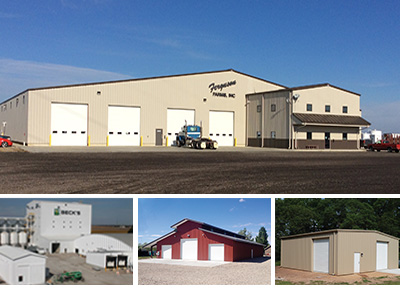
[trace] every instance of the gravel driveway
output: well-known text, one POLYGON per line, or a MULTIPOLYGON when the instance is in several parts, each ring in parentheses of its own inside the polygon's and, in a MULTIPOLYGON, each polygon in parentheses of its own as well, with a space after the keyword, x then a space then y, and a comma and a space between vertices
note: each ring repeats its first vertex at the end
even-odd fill
POLYGON ((246 260, 238 262, 234 262, 213 267, 206 267, 188 266, 145 263, 138 263, 138 279, 139 285, 271 285, 271 260, 264 257, 250 260, 246 260))

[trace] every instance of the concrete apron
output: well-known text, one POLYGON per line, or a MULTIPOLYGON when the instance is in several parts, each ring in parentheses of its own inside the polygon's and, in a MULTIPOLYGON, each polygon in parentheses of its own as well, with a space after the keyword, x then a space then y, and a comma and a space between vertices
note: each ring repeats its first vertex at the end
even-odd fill
POLYGON ((169 259, 152 258, 154 259, 142 259, 137 261, 140 263, 161 264, 174 265, 183 266, 187 266, 208 267, 214 267, 222 265, 231 263, 232 262, 218 261, 201 261, 203 260, 196 261, 173 259, 167 260, 169 259))
POLYGON ((393 274, 400 275, 400 269, 388 269, 386 270, 380 270, 377 272, 388 273, 393 274))

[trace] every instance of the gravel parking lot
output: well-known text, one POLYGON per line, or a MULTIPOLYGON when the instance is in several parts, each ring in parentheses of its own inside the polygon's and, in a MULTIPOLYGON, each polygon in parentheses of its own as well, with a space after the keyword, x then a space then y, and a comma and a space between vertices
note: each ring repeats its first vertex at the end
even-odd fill
POLYGON ((213 267, 205 267, 187 266, 147 263, 143 263, 139 262, 138 267, 138 281, 139 285, 271 285, 271 260, 264 257, 250 260, 229 263, 213 267))
POLYGON ((293 194, 298 193, 343 194, 360 193, 364 194, 399 193, 398 184, 400 180, 400 154, 383 152, 327 152, 311 151, 307 152, 267 150, 256 148, 233 148, 214 151, 171 148, 137 148, 138 152, 112 152, 105 152, 100 149, 78 149, 79 150, 98 150, 102 152, 76 152, 66 153, 65 149, 41 149, 64 151, 47 153, 15 152, 0 152, 0 177, 4 192, 9 193, 128 193, 132 194, 149 193, 166 194, 170 193, 185 194, 213 194, 224 193, 247 194, 253 193, 268 194, 293 194))

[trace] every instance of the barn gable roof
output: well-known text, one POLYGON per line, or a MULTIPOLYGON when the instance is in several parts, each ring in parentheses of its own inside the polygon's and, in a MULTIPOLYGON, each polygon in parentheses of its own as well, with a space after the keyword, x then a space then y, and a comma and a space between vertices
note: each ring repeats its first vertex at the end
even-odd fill
POLYGON ((145 246, 146 248, 151 247, 155 245, 162 240, 176 233, 178 227, 182 225, 187 222, 191 222, 198 223, 199 225, 199 230, 221 236, 238 242, 249 243, 255 245, 259 245, 263 246, 263 244, 261 244, 251 241, 246 240, 244 236, 238 234, 230 231, 225 230, 221 228, 210 225, 206 223, 186 218, 170 226, 174 229, 173 231, 168 233, 149 243, 145 246))

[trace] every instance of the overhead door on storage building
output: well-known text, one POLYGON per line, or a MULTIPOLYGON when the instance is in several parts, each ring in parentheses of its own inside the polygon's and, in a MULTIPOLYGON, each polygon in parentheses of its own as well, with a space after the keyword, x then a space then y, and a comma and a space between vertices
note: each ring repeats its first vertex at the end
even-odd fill
POLYGON ((224 261, 224 244, 209 244, 209 260, 214 261, 224 261))
POLYGON ((192 125, 194 124, 195 116, 195 111, 193 110, 177 109, 167 109, 167 130, 168 144, 169 146, 177 144, 176 143, 176 137, 180 131, 183 126, 185 125, 185 120, 188 125, 192 125))
POLYGON ((171 259, 172 257, 172 245, 162 245, 162 253, 161 257, 164 259, 171 259))
POLYGON ((198 244, 197 239, 181 239, 181 259, 184 260, 197 260, 198 258, 198 244))
POLYGON ((376 269, 378 270, 387 269, 388 267, 388 243, 386 242, 377 242, 376 247, 376 269))
POLYGON ((219 146, 234 146, 234 136, 233 132, 234 128, 234 112, 210 111, 209 118, 209 135, 210 139, 217 141, 219 146))
POLYGON ((313 242, 314 256, 313 254, 314 260, 314 271, 316 272, 329 273, 329 239, 314 239, 313 242))
POLYGON ((116 106, 108 106, 108 146, 140 146, 140 107, 116 106))
POLYGON ((56 146, 87 146, 87 137, 88 105, 76 104, 71 104, 51 103, 51 145, 56 146))

